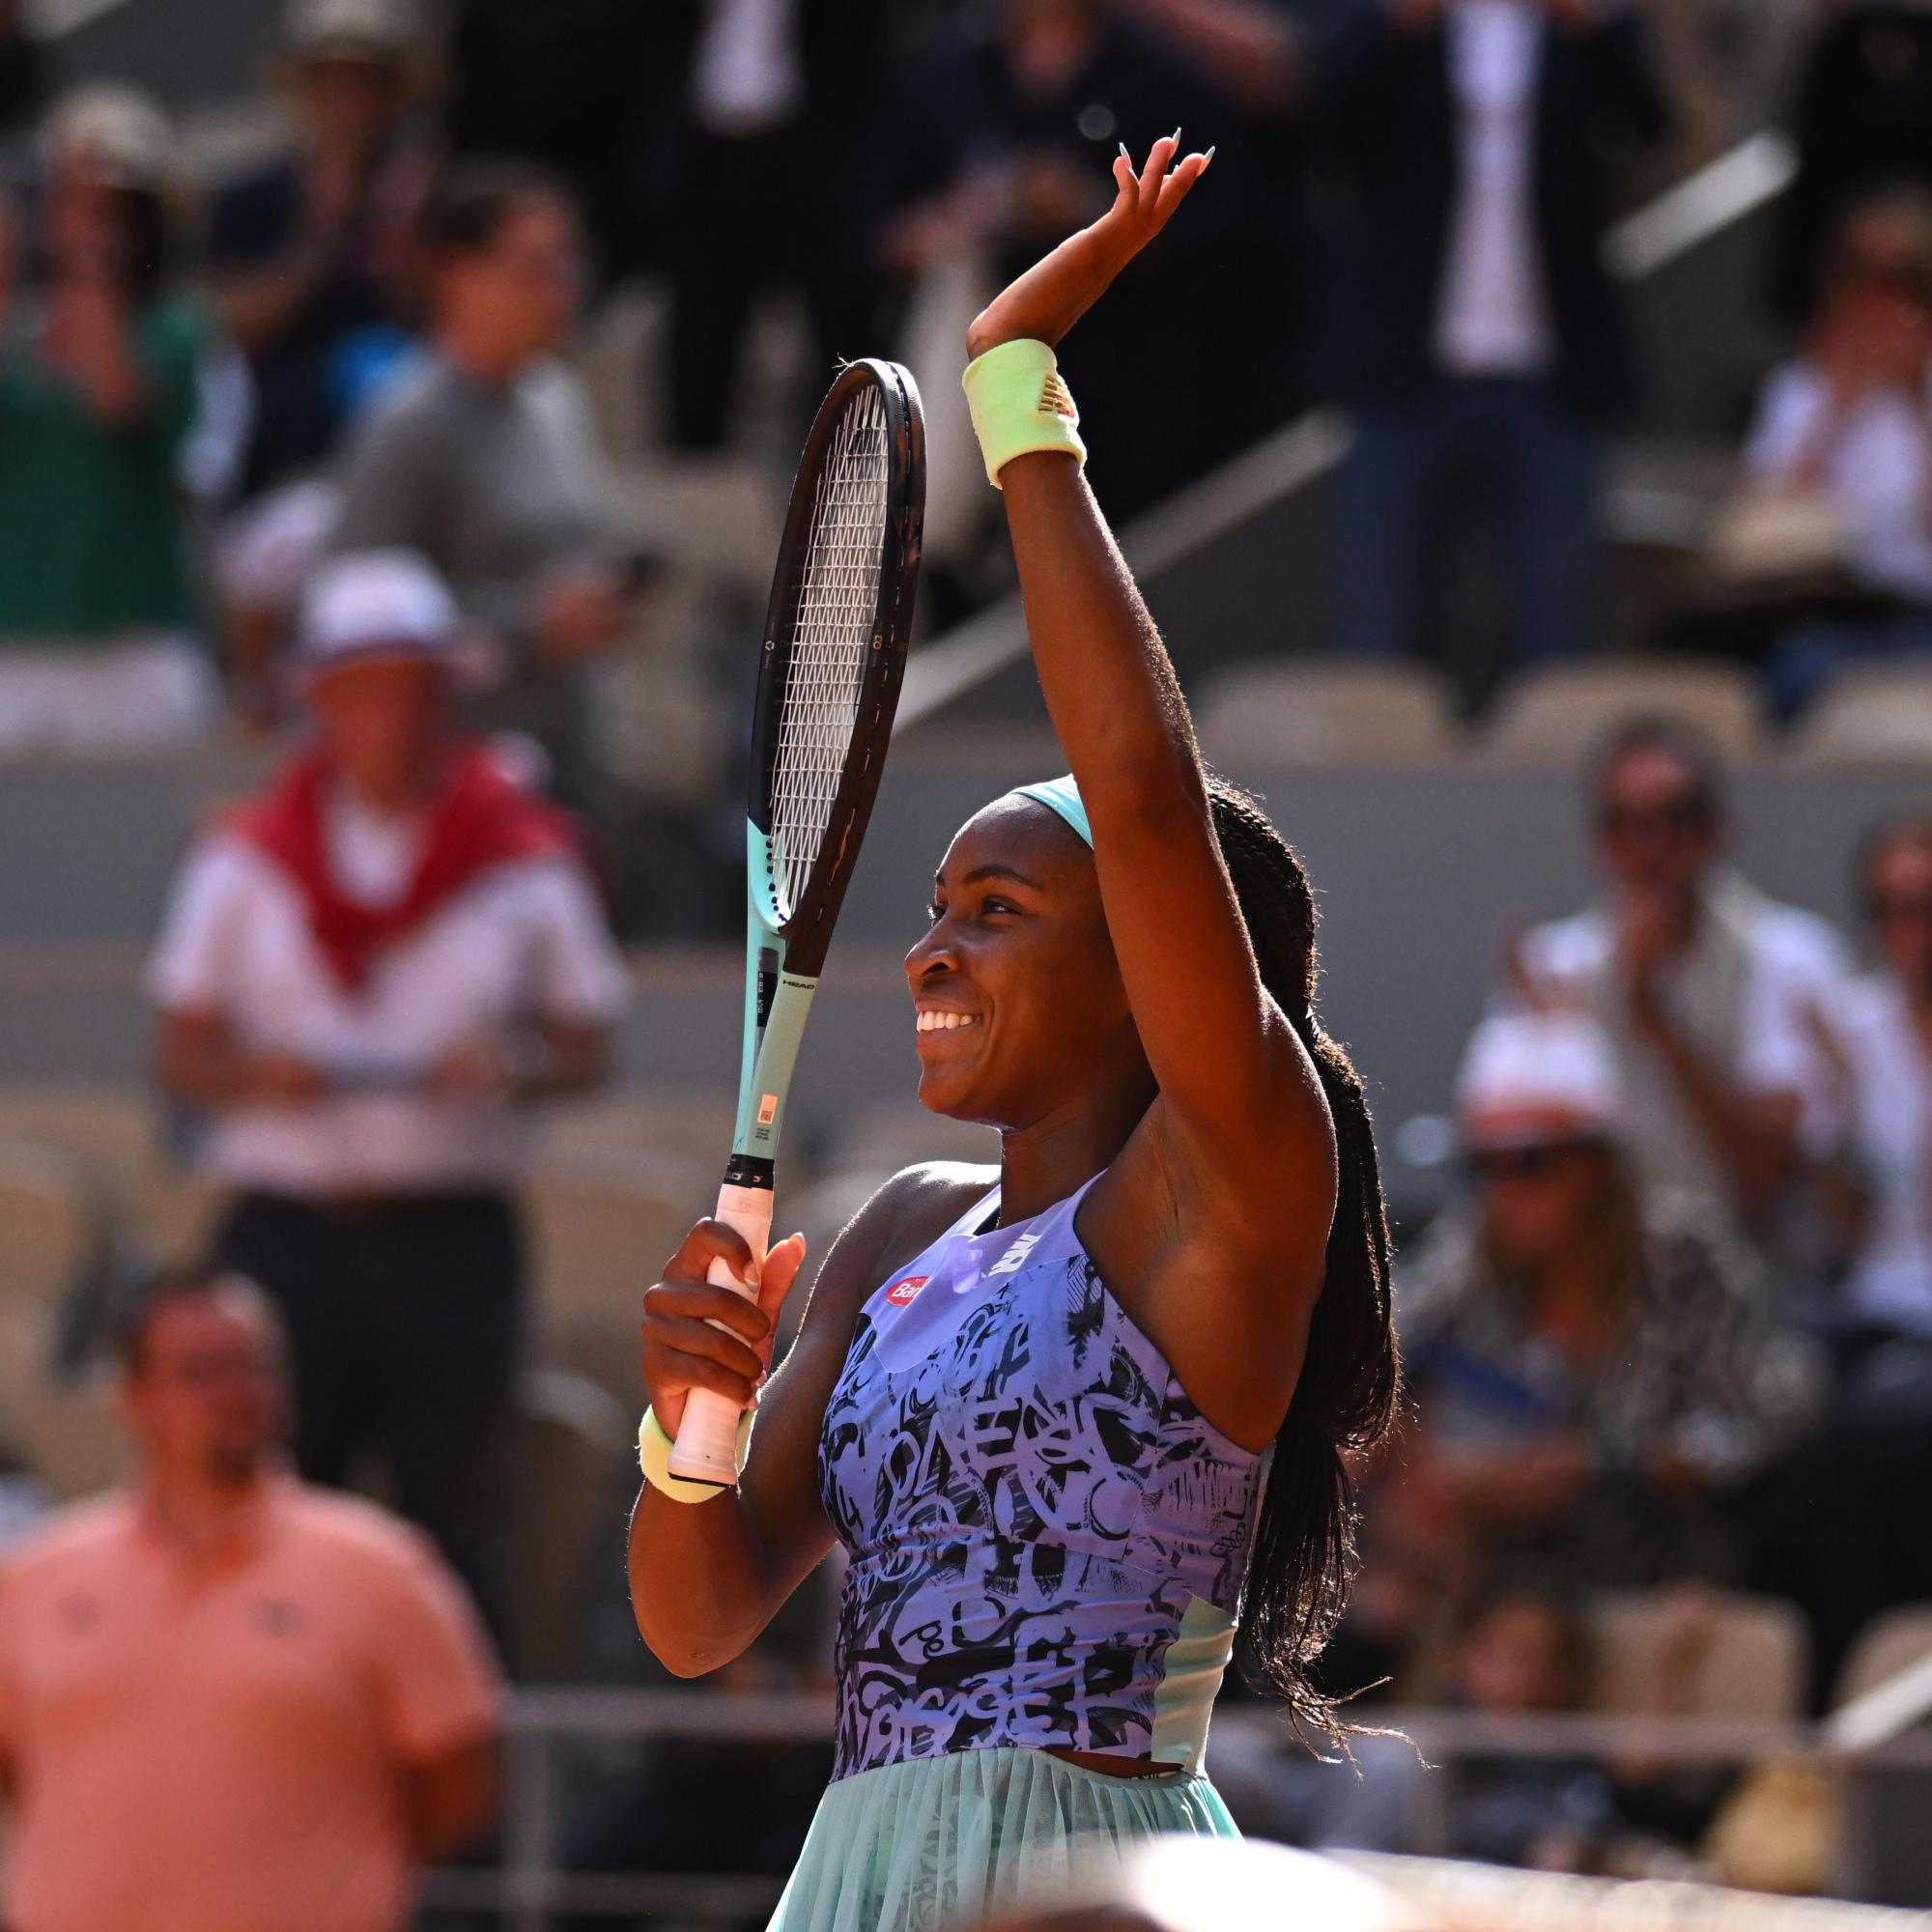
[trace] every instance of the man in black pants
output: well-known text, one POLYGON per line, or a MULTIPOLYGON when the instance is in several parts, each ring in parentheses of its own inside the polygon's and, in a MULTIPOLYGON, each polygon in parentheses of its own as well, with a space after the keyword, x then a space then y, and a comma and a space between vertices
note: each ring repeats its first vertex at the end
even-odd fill
POLYGON ((385 1455, 401 1510, 423 1525, 494 1615, 503 1457, 522 1318, 522 1244, 514 1203, 528 1104, 597 1081, 627 986, 569 819, 506 775, 486 747, 460 738, 449 720, 446 661, 456 623, 447 589, 413 553, 381 551, 335 557, 315 578, 300 639, 317 746, 196 840, 176 885, 148 980, 161 1016, 157 1066, 168 1095, 208 1115, 205 1164, 239 1195, 218 1243, 222 1259, 259 1282, 280 1306, 292 1338, 298 1465, 308 1480, 340 1484, 365 1449, 385 1455))
POLYGON ((775 286, 801 297, 811 329, 818 384, 830 379, 837 358, 875 350, 877 289, 858 235, 864 140, 883 61, 887 10, 879 0, 662 0, 654 9, 649 58, 657 98, 643 117, 651 131, 639 164, 666 253, 672 293, 666 397, 671 441, 682 451, 714 452, 729 440, 741 353, 756 300, 775 286))

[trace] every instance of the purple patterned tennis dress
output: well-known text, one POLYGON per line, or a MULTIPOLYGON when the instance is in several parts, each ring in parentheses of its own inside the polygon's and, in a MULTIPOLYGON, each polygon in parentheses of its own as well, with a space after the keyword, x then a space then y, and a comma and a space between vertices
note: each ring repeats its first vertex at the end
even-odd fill
POLYGON ((1027 1222, 999 1228, 997 1189, 867 1301, 826 1414, 820 1445, 821 1492, 832 1523, 850 1554, 837 1646, 838 1704, 835 1779, 906 1761, 996 1747, 1054 1747, 1199 1766, 1210 1705, 1230 1654, 1264 1478, 1264 1457, 1233 1442, 1199 1413, 1159 1351, 1107 1291, 1074 1230, 1085 1189, 1027 1222))

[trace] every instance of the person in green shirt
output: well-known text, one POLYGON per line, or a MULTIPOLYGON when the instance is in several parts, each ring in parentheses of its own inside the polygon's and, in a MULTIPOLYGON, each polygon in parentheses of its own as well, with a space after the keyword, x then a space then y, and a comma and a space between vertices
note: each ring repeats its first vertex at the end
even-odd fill
POLYGON ((181 455, 195 423, 206 332, 199 313, 168 290, 170 130, 157 110, 126 88, 88 87, 54 107, 43 139, 47 177, 37 240, 42 271, 30 281, 16 270, 29 253, 17 213, 0 209, 0 693, 13 719, 0 737, 170 736, 204 723, 214 696, 213 673, 188 636, 195 615, 186 554, 181 455))

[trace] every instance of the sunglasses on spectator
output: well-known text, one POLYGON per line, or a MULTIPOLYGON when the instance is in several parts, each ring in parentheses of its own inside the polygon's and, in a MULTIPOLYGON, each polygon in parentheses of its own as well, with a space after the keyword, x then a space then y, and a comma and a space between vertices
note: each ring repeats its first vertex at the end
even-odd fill
POLYGON ((1921 302, 1932 302, 1932 271, 1920 265, 1874 259, 1866 261, 1854 260, 1846 265, 1845 279, 1851 285, 1921 302))
POLYGON ((1680 799, 1644 807, 1605 804, 1600 808, 1597 820, 1599 829, 1605 836, 1617 837, 1662 831, 1686 837, 1709 829, 1712 815, 1706 802, 1690 794, 1680 799))
POLYGON ((1558 1171, 1585 1149, 1586 1143, 1565 1142, 1517 1148, 1475 1151, 1467 1156, 1467 1169, 1478 1181, 1485 1182, 1541 1179, 1558 1171))
POLYGON ((1905 894, 1901 895, 1874 895, 1867 900, 1866 913, 1871 923, 1881 925, 1910 923, 1932 923, 1932 894, 1905 894))

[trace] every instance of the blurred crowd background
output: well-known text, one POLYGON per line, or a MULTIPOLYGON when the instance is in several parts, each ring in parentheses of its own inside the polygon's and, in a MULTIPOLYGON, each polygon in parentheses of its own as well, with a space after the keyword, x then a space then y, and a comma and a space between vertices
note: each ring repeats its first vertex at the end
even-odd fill
MULTIPOLYGON (((320 1774, 260 1753, 258 1697, 154 1567, 246 1592, 259 1562, 337 1649, 298 1694, 368 1733, 339 1759, 407 1772, 414 1825, 339 1807, 363 1902, 472 1837, 497 1804, 482 1763, 513 1685, 660 1686, 622 1594, 638 1294, 712 1193, 734 1077, 744 714, 790 461, 837 356, 897 355, 925 390, 933 462, 914 708, 832 970, 781 1212, 822 1245, 880 1176, 915 1156, 989 1156, 989 1137, 918 1115, 893 965, 952 823, 1055 757, 1018 652, 1004 529, 957 397, 966 322, 1008 274, 1104 204, 1111 156, 1180 125, 1219 156, 1202 194, 1064 351, 1094 453, 1090 472, 1172 638, 1210 757, 1262 787, 1325 893, 1329 1011, 1381 1097, 1411 1410, 1399 1450, 1362 1472, 1361 1585, 1322 1668, 1365 1724, 1425 1708, 1472 1721, 1452 1777, 1395 1736, 1365 1735, 1355 1776, 1236 1719, 1213 1767, 1244 1825, 1289 1842, 1830 1889, 1838 1786, 1804 1759, 1594 1743, 1579 1719, 1804 1720, 1932 1656, 1932 6, 1909 0, 460 0, 0 3, 0 1786, 14 1790, 13 1927, 134 1920, 67 1917, 75 1814, 129 1793, 213 1685, 245 1775, 214 1749, 150 1826, 143 1871, 253 1784, 251 1883, 287 1885, 273 1846, 320 1774), (111 1723, 48 1661, 124 1584, 147 1619, 116 1665, 173 1688, 111 1723), (385 1630, 329 1622, 349 1596, 394 1603, 385 1630)), ((720 1735, 582 1742, 560 1770, 546 1855, 596 1872, 781 1873, 828 1768, 829 1747, 720 1735)), ((708 1693, 823 1690, 830 1577, 708 1693)), ((1885 1895, 1932 1903, 1932 1868, 1906 1857, 1885 1895)))

